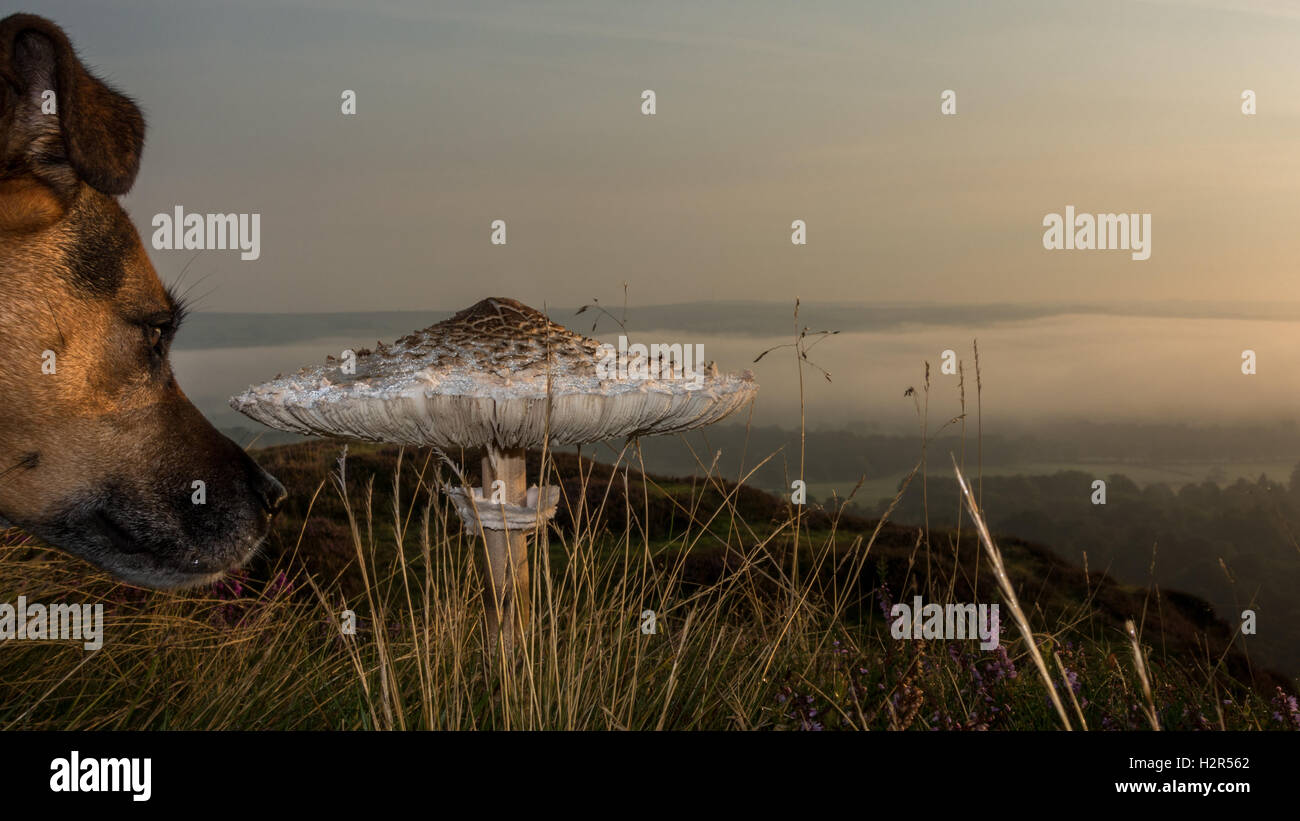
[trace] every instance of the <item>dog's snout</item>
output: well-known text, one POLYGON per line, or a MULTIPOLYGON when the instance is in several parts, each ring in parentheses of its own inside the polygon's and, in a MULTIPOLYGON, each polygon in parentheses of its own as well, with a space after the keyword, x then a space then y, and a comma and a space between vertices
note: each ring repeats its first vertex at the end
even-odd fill
POLYGON ((280 482, 260 467, 255 470, 253 481, 255 491, 261 503, 263 510, 269 515, 274 516, 279 510, 288 496, 287 491, 280 482))

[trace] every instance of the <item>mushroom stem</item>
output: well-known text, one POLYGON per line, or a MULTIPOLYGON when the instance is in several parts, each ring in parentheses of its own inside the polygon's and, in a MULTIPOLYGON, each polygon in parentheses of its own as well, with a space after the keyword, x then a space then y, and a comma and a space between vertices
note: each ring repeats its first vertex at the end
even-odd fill
MULTIPOLYGON (((516 635, 521 638, 528 625, 530 613, 530 595, 526 532, 519 530, 496 530, 484 528, 485 546, 482 565, 487 589, 485 608, 487 649, 495 647, 498 636, 502 639, 507 654, 513 652, 516 635)), ((523 448, 500 449, 490 446, 482 460, 483 496, 488 499, 494 499, 494 482, 503 481, 504 496, 497 496, 495 500, 521 506, 528 504, 525 465, 525 452, 523 448)), ((492 516, 491 511, 483 511, 484 518, 492 516)))

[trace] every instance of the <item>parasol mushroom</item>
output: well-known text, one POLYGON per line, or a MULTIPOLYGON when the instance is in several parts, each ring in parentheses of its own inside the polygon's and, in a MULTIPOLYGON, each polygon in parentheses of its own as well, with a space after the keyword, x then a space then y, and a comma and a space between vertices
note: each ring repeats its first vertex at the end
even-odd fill
POLYGON ((508 649, 529 620, 527 534, 553 517, 560 489, 526 487, 525 449, 546 444, 574 445, 627 437, 681 432, 714 423, 744 405, 758 390, 750 372, 730 376, 697 362, 695 374, 685 373, 682 364, 620 369, 607 367, 614 349, 555 323, 539 311, 509 298, 488 298, 438 323, 373 351, 358 351, 353 374, 336 362, 257 385, 230 400, 231 407, 271 427, 295 432, 439 448, 483 448, 482 488, 455 488, 448 491, 467 532, 485 536, 484 571, 491 604, 484 608, 490 642, 500 635, 508 649))

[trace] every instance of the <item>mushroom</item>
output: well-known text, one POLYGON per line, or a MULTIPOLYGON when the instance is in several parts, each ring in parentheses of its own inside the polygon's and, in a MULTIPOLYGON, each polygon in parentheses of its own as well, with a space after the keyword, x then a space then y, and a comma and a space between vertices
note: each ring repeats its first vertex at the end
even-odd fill
POLYGON ((254 386, 230 400, 231 407, 268 426, 295 432, 437 448, 484 448, 481 488, 454 488, 448 491, 467 532, 485 536, 483 567, 491 604, 485 608, 489 642, 501 638, 508 649, 529 619, 527 534, 554 516, 559 487, 526 487, 525 449, 546 444, 573 445, 625 437, 682 432, 716 422, 744 405, 758 390, 749 371, 736 375, 719 373, 715 365, 695 362, 691 374, 669 366, 610 368, 615 349, 556 324, 544 314, 510 298, 488 298, 422 331, 417 331, 374 351, 358 351, 353 374, 338 361, 254 386))

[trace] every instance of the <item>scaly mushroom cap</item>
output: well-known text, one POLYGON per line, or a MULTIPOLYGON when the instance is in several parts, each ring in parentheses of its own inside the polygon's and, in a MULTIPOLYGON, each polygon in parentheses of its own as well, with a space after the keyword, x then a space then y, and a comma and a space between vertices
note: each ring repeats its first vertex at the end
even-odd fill
POLYGON ((747 371, 738 377, 695 362, 691 370, 703 372, 703 379, 674 378, 666 366, 659 379, 619 379, 600 374, 600 343, 553 322, 542 313, 510 298, 489 298, 445 320, 373 351, 357 350, 354 374, 345 374, 339 361, 255 386, 230 400, 231 407, 269 426, 299 433, 347 437, 415 446, 472 447, 490 444, 503 448, 539 446, 548 438, 558 444, 580 444, 622 437, 679 432, 711 424, 732 413, 755 395, 758 386, 747 371))

